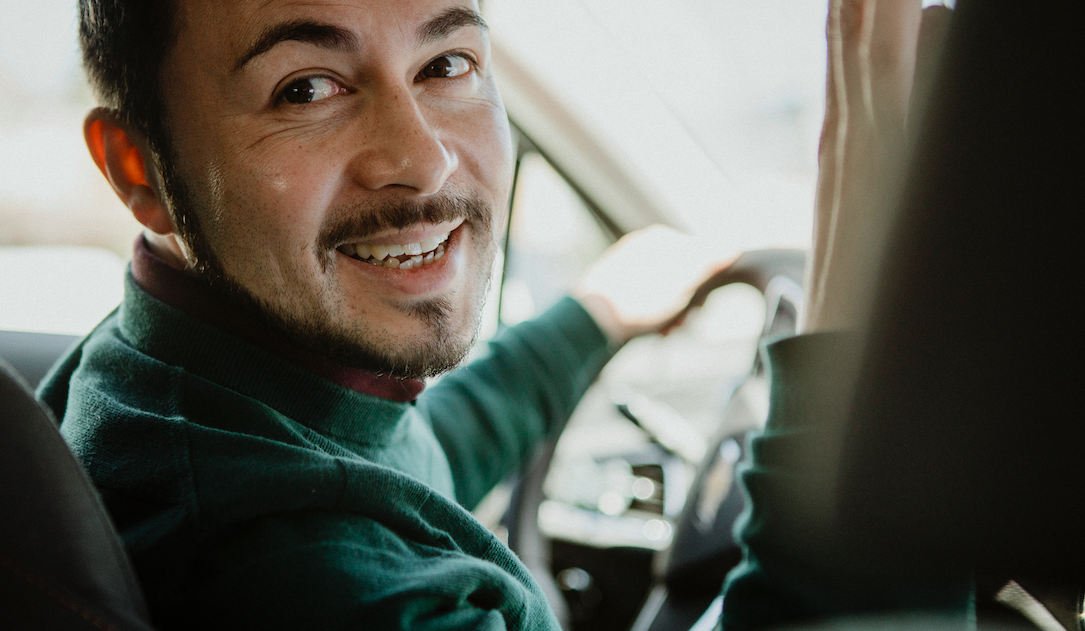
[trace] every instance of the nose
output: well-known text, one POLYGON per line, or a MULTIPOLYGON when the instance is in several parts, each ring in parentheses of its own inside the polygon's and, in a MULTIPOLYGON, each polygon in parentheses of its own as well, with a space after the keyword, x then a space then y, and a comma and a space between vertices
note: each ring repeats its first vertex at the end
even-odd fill
POLYGON ((356 181, 363 187, 370 190, 379 190, 389 187, 403 187, 423 196, 438 192, 458 165, 458 156, 442 140, 440 129, 407 88, 395 88, 374 95, 374 104, 363 126, 361 149, 356 155, 353 170, 356 181))

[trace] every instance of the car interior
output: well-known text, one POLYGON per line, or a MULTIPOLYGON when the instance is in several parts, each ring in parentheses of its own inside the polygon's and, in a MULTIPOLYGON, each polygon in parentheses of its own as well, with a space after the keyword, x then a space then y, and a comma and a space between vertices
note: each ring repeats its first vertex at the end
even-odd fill
MULTIPOLYGON (((1083 406, 1077 361, 1085 351, 1071 298, 1082 280, 1081 258, 1069 219, 1084 207, 1085 85, 1080 81, 1081 21, 1066 2, 1036 5, 961 0, 949 18, 943 54, 929 63, 929 98, 918 106, 905 186, 883 260, 858 366, 840 392, 853 392, 839 464, 839 529, 888 568, 974 571, 979 629, 1085 630, 1079 497, 1085 476, 1083 406)), ((519 477, 500 487, 475 511, 479 519, 507 541, 543 585, 564 627, 571 630, 676 631, 712 629, 719 614, 719 590, 727 573, 742 557, 731 530, 745 503, 734 472, 746 454, 746 437, 766 422, 769 382, 756 350, 760 343, 794 333, 802 312, 803 248, 758 246, 757 239, 736 240, 744 253, 707 300, 702 319, 665 338, 640 340, 624 348, 579 406, 562 437, 547 445, 519 477)), ((32 388, 80 334, 4 329, 0 337, 0 598, 6 629, 153 629, 124 549, 91 485, 58 433, 56 420, 33 400, 32 388)), ((501 270, 486 327, 491 332, 532 316, 556 297, 597 254, 623 233, 657 221, 687 228, 701 216, 670 210, 696 194, 660 202, 659 183, 649 178, 611 132, 582 113, 547 85, 562 59, 513 51, 509 39, 532 39, 511 27, 508 41, 495 36, 494 49, 518 146, 517 173, 501 270)), ((703 150, 677 117, 654 133, 674 132, 707 168, 727 172, 725 160, 703 150)), ((819 620, 811 628, 917 628, 907 619, 819 620)), ((495 33, 515 19, 510 0, 484 6, 495 33)), ((597 23, 615 17, 606 6, 572 2, 597 23)), ((621 72, 644 70, 628 59, 621 72)), ((690 2, 681 10, 702 17, 690 2)))

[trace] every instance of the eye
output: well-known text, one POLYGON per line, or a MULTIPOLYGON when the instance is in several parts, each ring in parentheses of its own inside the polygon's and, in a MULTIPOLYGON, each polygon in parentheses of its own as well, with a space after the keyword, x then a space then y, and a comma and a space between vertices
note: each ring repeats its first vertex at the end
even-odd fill
POLYGON ((322 100, 346 91, 338 83, 327 77, 308 77, 291 82, 282 92, 281 98, 290 104, 306 104, 322 100))
POLYGON ((419 73, 416 80, 422 80, 436 78, 451 78, 467 74, 472 70, 473 63, 469 58, 464 55, 458 54, 445 54, 429 62, 419 73))

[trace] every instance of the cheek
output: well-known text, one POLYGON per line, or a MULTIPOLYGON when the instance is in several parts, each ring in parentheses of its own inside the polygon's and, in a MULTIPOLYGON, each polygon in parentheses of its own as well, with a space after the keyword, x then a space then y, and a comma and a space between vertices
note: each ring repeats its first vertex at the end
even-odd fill
POLYGON ((309 243, 321 225, 327 209, 333 199, 336 177, 326 157, 304 152, 288 144, 264 147, 258 152, 243 152, 233 161, 231 182, 228 195, 224 196, 224 206, 230 214, 236 214, 237 223, 244 223, 252 233, 268 240, 264 245, 277 249, 309 243))
POLYGON ((468 123, 460 126, 457 130, 460 141, 457 151, 461 158, 461 167, 469 173, 471 178, 488 194, 495 213, 494 222, 495 229, 501 229, 512 183, 515 162, 509 125, 503 109, 490 103, 478 109, 468 123))
POLYGON ((495 90, 493 100, 488 103, 484 111, 483 123, 487 132, 481 139, 487 146, 487 150, 483 154, 484 158, 489 157, 487 169, 503 182, 506 189, 511 185, 514 166, 514 151, 510 127, 506 112, 495 90))
POLYGON ((495 121, 496 127, 489 158, 483 167, 490 175, 493 181, 495 189, 495 204, 494 231, 495 236, 504 234, 505 226, 508 215, 507 211, 515 169, 515 156, 509 127, 502 110, 500 119, 495 121))

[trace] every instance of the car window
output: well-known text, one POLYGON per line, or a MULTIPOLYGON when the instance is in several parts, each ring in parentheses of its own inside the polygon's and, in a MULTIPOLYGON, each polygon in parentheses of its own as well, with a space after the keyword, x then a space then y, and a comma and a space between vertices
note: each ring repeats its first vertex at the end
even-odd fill
POLYGON ((0 104, 0 229, 0 329, 70 334, 84 334, 120 302, 123 270, 139 226, 115 196, 90 159, 82 139, 82 119, 94 104, 81 72, 76 34, 76 9, 74 0, 36 0, 32 2, 0 1, 0 104))
POLYGON ((544 3, 513 0, 487 0, 483 8, 492 29, 495 56, 504 96, 513 120, 560 166, 583 180, 577 183, 626 230, 657 221, 716 238, 722 251, 808 243, 816 172, 816 151, 823 109, 825 48, 824 35, 826 3, 792 0, 755 4, 738 0, 679 0, 663 3, 640 0, 556 0, 544 3))
POLYGON ((508 325, 534 317, 559 300, 580 277, 587 268, 614 239, 589 210, 583 201, 538 152, 528 152, 520 157, 510 219, 500 310, 502 323, 508 325))

